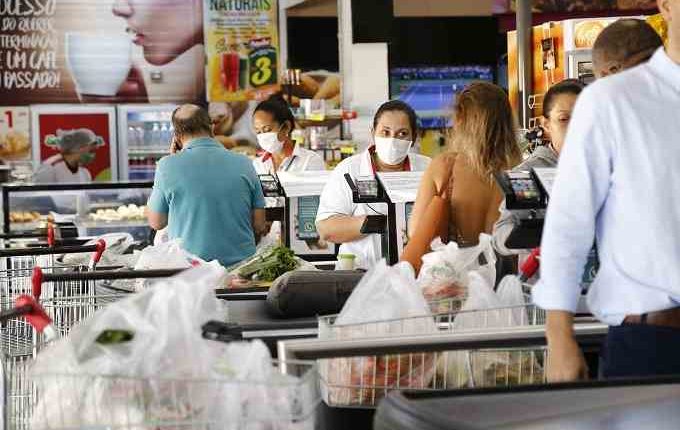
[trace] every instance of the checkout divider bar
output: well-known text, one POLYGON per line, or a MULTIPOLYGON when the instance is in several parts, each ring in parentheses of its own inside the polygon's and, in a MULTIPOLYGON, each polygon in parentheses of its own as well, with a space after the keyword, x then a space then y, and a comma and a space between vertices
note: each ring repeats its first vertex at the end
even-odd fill
POLYGON ((18 248, 0 249, 0 258, 5 257, 35 256, 42 255, 51 255, 75 253, 97 252, 99 249, 98 245, 94 244, 95 245, 72 245, 49 247, 42 248, 36 247, 18 248))
POLYGON ((115 270, 78 272, 56 273, 42 273, 41 281, 46 282, 84 281, 109 280, 134 279, 166 278, 173 276, 182 272, 187 269, 159 269, 155 270, 115 270))
MULTIPOLYGON (((367 356, 465 350, 492 348, 514 348, 544 346, 546 342, 545 337, 546 331, 545 326, 529 326, 523 327, 472 330, 456 333, 441 333, 409 335, 377 338, 342 340, 329 340, 309 339, 281 341, 277 346, 279 360, 312 360, 328 358, 367 356)), ((574 332, 577 342, 582 345, 601 343, 608 330, 608 325, 597 323, 580 323, 574 325, 574 332)))

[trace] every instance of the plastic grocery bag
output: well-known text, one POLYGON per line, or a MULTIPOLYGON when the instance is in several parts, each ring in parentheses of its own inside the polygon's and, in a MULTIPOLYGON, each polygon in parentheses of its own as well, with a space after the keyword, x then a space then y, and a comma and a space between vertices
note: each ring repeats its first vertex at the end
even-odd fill
POLYGON ((149 246, 141 251, 137 262, 134 268, 136 270, 161 269, 172 269, 189 268, 195 265, 202 262, 199 258, 189 253, 182 248, 182 239, 174 239, 156 246, 149 246))
POLYGON ((224 349, 215 368, 217 378, 227 377, 240 385, 237 390, 230 386, 221 386, 218 395, 221 401, 213 403, 214 409, 210 414, 212 420, 218 424, 220 430, 249 430, 278 428, 283 429, 314 430, 314 420, 301 420, 295 423, 305 411, 311 409, 318 401, 318 393, 316 389, 317 379, 310 379, 308 384, 302 383, 299 378, 279 372, 273 367, 269 350, 261 340, 250 342, 233 342, 219 347, 224 349))
MULTIPOLYGON (((499 382, 503 384, 530 382, 522 378, 542 371, 532 355, 517 351, 480 351, 454 351, 443 354, 438 364, 438 380, 445 381, 447 389, 469 386, 495 386, 499 382), (530 368, 532 372, 523 370, 530 368)), ((527 324, 526 301, 520 280, 513 276, 506 276, 499 286, 498 292, 494 292, 491 286, 481 273, 475 272, 469 273, 468 297, 453 321, 453 331, 457 332, 480 329, 494 329, 518 326, 527 324)))
MULTIPOLYGON (((334 324, 330 326, 321 322, 319 328, 319 336, 323 339, 345 339, 394 336, 436 332, 436 328, 427 304, 419 289, 415 288, 414 271, 408 263, 400 263, 390 268, 383 259, 364 276, 347 301, 334 324)), ((384 395, 386 389, 398 387, 402 389, 428 387, 434 372, 434 360, 432 354, 404 354, 400 355, 330 359, 323 361, 320 370, 328 388, 324 394, 328 403, 347 405, 366 405, 373 404, 384 395)))
POLYGON ((208 378, 220 352, 202 337, 202 325, 210 320, 226 320, 226 307, 214 294, 215 285, 225 276, 224 269, 213 266, 202 266, 161 281, 162 287, 146 290, 104 307, 74 327, 67 338, 63 338, 40 352, 29 373, 39 394, 31 422, 31 428, 65 428, 99 424, 122 428, 151 410, 158 418, 164 405, 186 402, 190 406, 207 400, 214 394, 208 390, 193 392, 180 384, 146 383, 139 378, 163 377, 178 380, 208 378))
MULTIPOLYGON (((426 298, 429 302, 433 302, 465 296, 469 280, 469 272, 476 271, 491 285, 495 284, 496 270, 495 266, 496 258, 492 243, 492 237, 485 234, 480 234, 478 246, 466 248, 460 248, 457 243, 451 242, 445 245, 439 239, 435 239, 430 247, 434 251, 422 257, 423 263, 418 279, 418 284, 426 298)), ((448 303, 441 303, 432 310, 437 313, 450 312, 457 310, 456 308, 451 308, 448 303)))
MULTIPOLYGON (((184 269, 196 266, 202 264, 206 264, 203 260, 189 253, 182 248, 182 239, 174 239, 154 246, 150 246, 142 250, 139 254, 134 269, 139 270, 172 269, 184 269)), ((119 280, 114 283, 117 288, 133 291, 141 291, 156 282, 152 280, 136 279, 138 280, 119 280)))
MULTIPOLYGON (((131 254, 124 254, 134 242, 133 236, 128 233, 110 233, 98 237, 86 243, 85 245, 95 245, 100 240, 104 240, 106 247, 99 263, 100 266, 111 266, 122 265, 128 267, 135 257, 131 254)), ((65 264, 71 266, 80 265, 87 266, 90 261, 93 253, 72 253, 64 255, 61 261, 65 264)))

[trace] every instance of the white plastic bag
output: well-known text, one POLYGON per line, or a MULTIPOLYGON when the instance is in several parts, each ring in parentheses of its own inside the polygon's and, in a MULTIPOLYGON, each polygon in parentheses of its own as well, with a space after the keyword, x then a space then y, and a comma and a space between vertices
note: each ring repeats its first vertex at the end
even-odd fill
MULTIPOLYGON (((347 301, 333 326, 319 325, 319 337, 326 339, 345 339, 393 336, 435 332, 436 328, 427 303, 415 283, 414 272, 410 265, 404 262, 390 268, 383 259, 364 276, 347 301)), ((434 371, 434 360, 431 354, 406 354, 397 356, 361 357, 333 359, 322 361, 321 372, 329 388, 325 394, 328 401, 334 404, 374 404, 384 393, 386 388, 426 388, 430 382, 434 371)))
MULTIPOLYGON (((495 284, 496 271, 495 267, 496 259, 492 244, 492 237, 485 234, 480 234, 478 246, 460 249, 457 243, 451 242, 445 245, 437 237, 431 246, 432 252, 422 257, 423 264, 418 277, 418 284, 426 298, 429 302, 465 296, 467 286, 469 282, 469 272, 476 271, 491 285, 495 284), (480 264, 480 256, 485 260, 480 264)), ((456 309, 433 309, 437 312, 449 312, 456 309)))
MULTIPOLYGON (((85 245, 95 245, 100 240, 104 240, 106 247, 98 264, 101 266, 112 266, 119 265, 128 266, 133 255, 124 255, 124 253, 134 242, 133 236, 128 233, 110 233, 98 237, 86 243, 85 245)), ((81 265, 85 266, 88 265, 94 253, 71 253, 63 255, 62 263, 70 266, 81 265)))
MULTIPOLYGON (((460 311, 456 314, 453 324, 453 332, 486 329, 495 329, 527 325, 526 302, 521 283, 515 276, 506 276, 495 293, 483 275, 475 271, 469 273, 468 296, 460 311)), ((446 388, 450 389, 465 386, 495 386, 499 381, 504 384, 526 382, 522 378, 532 373, 522 371, 528 368, 535 372, 541 372, 540 366, 534 362, 533 355, 520 352, 488 350, 490 351, 454 351, 444 354, 440 360, 437 372, 446 383, 446 388)))
POLYGON ((57 427, 61 428, 100 424, 114 427, 125 426, 138 419, 141 411, 151 408, 146 402, 147 397, 157 400, 159 406, 185 401, 192 404, 208 401, 214 393, 206 392, 178 391, 176 383, 169 392, 165 384, 149 385, 136 378, 209 378, 219 351, 202 338, 202 325, 209 320, 226 320, 226 307, 214 294, 215 285, 226 275, 224 269, 213 266, 202 266, 162 281, 162 287, 146 290, 104 307, 73 328, 67 338, 62 338, 41 352, 36 359, 30 373, 39 394, 31 423, 33 428, 57 427), (126 341, 105 342, 103 337, 118 336, 122 334, 130 336, 126 341))
POLYGON ((134 268, 136 270, 165 269, 173 269, 190 268, 197 262, 202 262, 199 258, 189 253, 182 248, 182 243, 181 239, 174 239, 156 246, 149 246, 141 251, 137 262, 134 268))
POLYGON ((446 313, 458 310, 459 303, 449 299, 464 298, 467 293, 467 288, 469 281, 469 273, 474 270, 479 274, 491 285, 495 284, 496 276, 496 255, 493 249, 491 236, 484 234, 479 234, 479 245, 468 248, 459 248, 457 243, 453 242, 444 245, 438 237, 431 244, 432 252, 423 256, 423 265, 418 276, 418 285, 422 290, 425 297, 432 307, 433 313, 446 313), (484 258, 481 263, 479 257, 484 258))

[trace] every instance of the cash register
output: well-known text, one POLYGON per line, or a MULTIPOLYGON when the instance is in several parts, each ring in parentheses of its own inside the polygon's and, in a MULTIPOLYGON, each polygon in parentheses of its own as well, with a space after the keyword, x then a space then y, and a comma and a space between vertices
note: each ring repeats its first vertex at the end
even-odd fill
POLYGON ((541 238, 549 194, 549 189, 551 182, 551 173, 554 177, 554 169, 533 169, 529 171, 506 171, 496 174, 496 181, 504 195, 506 208, 519 221, 507 239, 505 244, 508 249, 532 249, 539 246, 541 238))
POLYGON ((316 229, 315 220, 318 209, 321 193, 331 172, 321 171, 319 172, 280 172, 275 175, 259 175, 262 188, 265 197, 275 197, 283 200, 283 204, 275 208, 267 207, 267 221, 281 221, 281 235, 285 246, 289 248, 298 256, 310 262, 334 261, 337 253, 337 245, 322 241, 316 229))
MULTIPOLYGON (((506 171, 496 175, 496 180, 505 197, 506 207, 519 221, 507 239, 505 244, 508 249, 522 250, 527 249, 534 249, 540 246, 547 205, 557 171, 557 168, 535 168, 525 172, 506 171)), ((593 281, 599 268, 599 260, 595 243, 588 257, 581 282, 581 286, 584 294, 593 281)), ((580 309, 586 309, 582 305, 580 309)))
POLYGON ((422 178, 423 172, 378 172, 375 176, 352 178, 349 174, 345 174, 345 179, 352 192, 354 203, 373 204, 381 203, 387 206, 386 214, 368 215, 361 229, 362 234, 381 234, 382 255, 390 265, 398 262, 399 256, 408 242, 408 221, 416 198, 419 185, 422 178))

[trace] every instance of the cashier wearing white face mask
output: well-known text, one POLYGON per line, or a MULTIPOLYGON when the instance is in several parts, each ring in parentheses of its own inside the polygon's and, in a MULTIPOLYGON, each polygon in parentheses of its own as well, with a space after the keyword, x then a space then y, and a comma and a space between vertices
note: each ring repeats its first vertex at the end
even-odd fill
POLYGON ((383 215, 387 213, 386 204, 354 204, 352 193, 344 177, 347 172, 355 180, 360 177, 373 176, 377 172, 424 171, 431 160, 427 157, 409 152, 417 137, 417 116, 411 107, 402 101, 395 100, 383 104, 376 113, 373 124, 374 133, 372 146, 362 153, 351 157, 341 162, 335 169, 321 196, 316 222, 318 231, 323 239, 340 245, 340 254, 355 254, 357 267, 370 268, 382 257, 380 235, 364 235, 359 231, 367 215, 383 215))
POLYGON ((325 170, 325 164, 323 159, 319 154, 296 145, 291 138, 291 134, 294 128, 294 117, 285 100, 281 97, 276 95, 260 103, 255 109, 253 116, 253 127, 259 145, 264 152, 261 156, 254 160, 254 166, 257 174, 268 174, 283 171, 292 172, 325 170))

